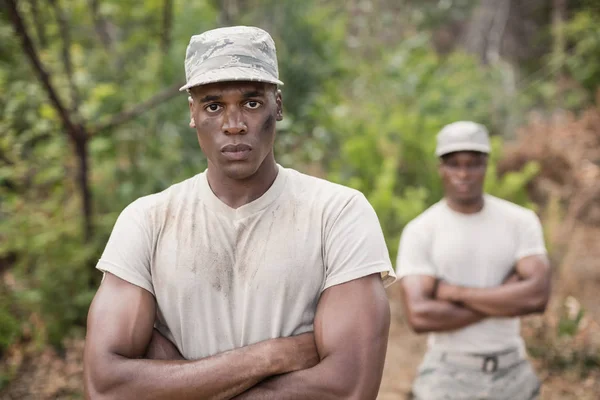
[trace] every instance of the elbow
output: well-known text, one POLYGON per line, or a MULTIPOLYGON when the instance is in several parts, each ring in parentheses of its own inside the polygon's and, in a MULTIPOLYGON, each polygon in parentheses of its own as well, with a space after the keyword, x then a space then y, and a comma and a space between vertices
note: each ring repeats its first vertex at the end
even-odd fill
POLYGON ((548 294, 544 293, 535 298, 532 302, 531 307, 531 312, 534 313, 543 314, 546 310, 549 301, 549 297, 548 294))
POLYGON ((330 398, 333 400, 376 400, 378 394, 379 384, 375 385, 371 384, 367 384, 366 382, 361 383, 353 382, 346 382, 347 384, 345 388, 338 387, 339 390, 336 390, 334 395, 330 398), (376 389, 374 389, 376 385, 376 389))
POLYGON ((99 357, 91 362, 88 360, 84 360, 84 390, 86 400, 112 400, 120 397, 116 392, 119 386, 118 381, 119 374, 116 370, 114 362, 105 362, 109 360, 103 360, 103 357, 99 357))
POLYGON ((323 370, 321 375, 325 378, 324 385, 320 389, 320 399, 335 400, 376 400, 378 395, 382 377, 387 345, 387 335, 384 343, 375 344, 375 351, 369 346, 364 348, 369 354, 364 353, 358 359, 355 354, 349 357, 327 357, 325 363, 328 364, 328 373, 323 370))
POLYGON ((114 396, 111 395, 110 384, 106 380, 100 379, 95 375, 85 371, 90 368, 86 365, 84 368, 84 384, 85 400, 112 400, 114 396))
POLYGON ((427 328, 426 324, 424 323, 422 319, 413 316, 408 318, 408 324, 411 330, 416 334, 422 334, 430 332, 427 328))
POLYGON ((516 317, 521 315, 534 314, 543 314, 546 310, 549 300, 549 296, 547 292, 541 292, 534 295, 525 303, 523 308, 510 316, 516 317))
POLYGON ((428 324, 428 318, 427 311, 420 307, 416 306, 408 310, 407 315, 407 321, 410 328, 414 333, 419 334, 427 333, 431 331, 430 327, 428 324))
MULTIPOLYGON (((375 400, 377 396, 377 391, 372 391, 373 385, 368 384, 369 379, 351 373, 342 375, 338 374, 337 378, 329 382, 326 389, 321 393, 323 399, 334 400, 375 400)), ((340 368, 340 372, 345 369, 340 368)))
POLYGON ((84 384, 85 400, 107 400, 111 399, 110 395, 106 389, 106 386, 97 380, 90 376, 84 370, 84 384))

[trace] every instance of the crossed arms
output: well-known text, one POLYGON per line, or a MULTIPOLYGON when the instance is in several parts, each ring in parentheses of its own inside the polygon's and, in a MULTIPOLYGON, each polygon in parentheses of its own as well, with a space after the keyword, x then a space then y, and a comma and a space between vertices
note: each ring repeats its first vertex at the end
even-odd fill
POLYGON ((379 389, 386 352, 390 319, 389 306, 379 274, 374 274, 326 289, 322 294, 317 307, 314 324, 314 332, 287 338, 272 339, 191 362, 182 358, 173 345, 153 330, 156 311, 155 298, 148 292, 107 272, 90 309, 84 358, 84 373, 86 398, 94 400, 99 399, 233 399, 375 399, 379 389))
POLYGON ((434 276, 418 275, 405 276, 401 281, 404 304, 409 323, 416 333, 455 330, 477 322, 487 317, 512 317, 545 311, 550 292, 550 268, 546 256, 534 255, 520 259, 517 263, 514 272, 499 286, 487 288, 474 288, 459 286, 436 280, 434 276))

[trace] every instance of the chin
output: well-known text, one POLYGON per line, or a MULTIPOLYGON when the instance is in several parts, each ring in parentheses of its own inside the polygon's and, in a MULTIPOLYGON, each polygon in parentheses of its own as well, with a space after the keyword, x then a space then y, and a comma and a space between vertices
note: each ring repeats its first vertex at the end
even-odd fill
POLYGON ((467 205, 476 203, 480 201, 483 195, 479 193, 476 194, 468 193, 461 194, 463 193, 459 194, 456 194, 454 197, 457 202, 467 205))
POLYGON ((253 176, 257 171, 259 167, 252 163, 244 162, 233 162, 222 165, 222 170, 225 176, 231 179, 236 180, 244 180, 249 178, 253 176))

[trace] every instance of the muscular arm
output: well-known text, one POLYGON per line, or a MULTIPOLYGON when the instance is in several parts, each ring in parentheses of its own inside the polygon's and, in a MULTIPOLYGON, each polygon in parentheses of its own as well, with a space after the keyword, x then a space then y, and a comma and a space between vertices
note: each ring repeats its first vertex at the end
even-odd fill
POLYGON ((318 305, 314 323, 316 341, 321 361, 315 367, 269 379, 235 398, 239 400, 259 399, 263 400, 274 399, 284 400, 299 399, 346 399, 369 400, 377 397, 385 359, 390 321, 389 304, 379 274, 375 274, 326 289, 322 295, 318 305))
POLYGON ((415 332, 420 333, 440 331, 449 331, 458 329, 480 321, 485 317, 482 313, 463 307, 446 300, 435 299, 435 278, 431 276, 421 275, 410 275, 403 278, 401 282, 404 309, 411 327, 415 332))
POLYGON ((474 310, 491 316, 502 317, 514 317, 544 311, 548 302, 550 291, 550 267, 546 256, 535 255, 520 259, 517 263, 516 270, 519 280, 510 281, 502 285, 489 288, 471 288, 441 283, 438 292, 438 296, 443 299, 461 303, 474 310))
MULTIPOLYGON (((288 338, 270 340, 195 361, 178 360, 142 359, 152 338, 156 311, 155 300, 149 292, 107 273, 92 303, 89 314, 84 359, 84 374, 86 399, 229 399, 253 386, 267 377, 313 366, 318 361, 311 334, 288 338), (311 346, 313 355, 309 357, 304 356, 311 353, 311 346)), ((153 358, 164 358, 169 355, 158 351, 153 358)), ((155 351, 162 346, 154 346, 155 351)))

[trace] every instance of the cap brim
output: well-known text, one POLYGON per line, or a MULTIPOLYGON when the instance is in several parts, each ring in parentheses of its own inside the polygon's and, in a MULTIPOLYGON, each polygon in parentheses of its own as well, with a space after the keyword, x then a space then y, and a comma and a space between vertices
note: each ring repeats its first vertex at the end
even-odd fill
POLYGON ((462 151, 474 151, 489 154, 490 152, 490 147, 486 145, 482 144, 466 143, 459 143, 445 146, 436 150, 436 156, 440 157, 447 154, 462 151))
POLYGON ((284 83, 266 72, 259 70, 243 67, 230 67, 228 68, 218 69, 207 72, 194 77, 178 90, 184 91, 194 87, 212 83, 223 82, 244 81, 269 83, 277 85, 284 85, 284 83))

